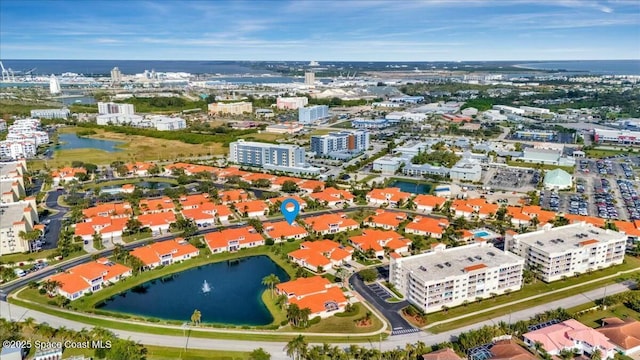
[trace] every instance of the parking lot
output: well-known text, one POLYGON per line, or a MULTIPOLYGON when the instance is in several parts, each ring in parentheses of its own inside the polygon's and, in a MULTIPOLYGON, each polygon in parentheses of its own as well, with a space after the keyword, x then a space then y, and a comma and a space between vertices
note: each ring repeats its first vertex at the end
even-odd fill
POLYGON ((368 284, 367 286, 375 295, 384 300, 386 300, 392 297, 392 296, 388 291, 388 290, 383 287, 379 284, 378 283, 368 284))
POLYGON ((539 171, 534 169, 517 169, 493 168, 485 172, 484 181, 485 185, 495 189, 514 190, 521 192, 525 192, 534 190, 541 179, 539 171))
POLYGON ((625 207, 628 213, 630 220, 636 220, 640 219, 640 201, 637 190, 632 181, 622 179, 618 179, 617 184, 625 207))

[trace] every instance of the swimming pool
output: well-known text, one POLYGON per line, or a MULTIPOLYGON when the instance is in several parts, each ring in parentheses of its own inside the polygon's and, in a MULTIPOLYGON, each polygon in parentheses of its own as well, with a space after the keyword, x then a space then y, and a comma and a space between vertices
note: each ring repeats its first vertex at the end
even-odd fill
POLYGON ((479 231, 474 233, 474 235, 477 237, 485 238, 490 236, 491 234, 486 231, 479 231))

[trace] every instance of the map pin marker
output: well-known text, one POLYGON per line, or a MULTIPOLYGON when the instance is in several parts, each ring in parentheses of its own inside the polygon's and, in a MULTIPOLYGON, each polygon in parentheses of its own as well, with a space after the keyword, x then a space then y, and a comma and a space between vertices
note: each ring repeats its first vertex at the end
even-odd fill
POLYGON ((291 225, 295 220, 300 210, 300 205, 295 199, 291 198, 286 198, 282 203, 280 208, 283 215, 287 222, 291 225), (293 205, 293 209, 289 209, 290 205, 293 205))

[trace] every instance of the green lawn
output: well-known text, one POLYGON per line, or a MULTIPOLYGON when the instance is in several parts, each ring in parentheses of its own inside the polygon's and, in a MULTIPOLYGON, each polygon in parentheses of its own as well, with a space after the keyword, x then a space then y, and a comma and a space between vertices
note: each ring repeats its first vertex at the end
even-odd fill
POLYGON ((320 333, 353 333, 351 334, 374 332, 382 327, 382 323, 378 317, 372 314, 373 321, 371 326, 365 327, 360 327, 356 326, 356 320, 364 317, 368 309, 361 304, 357 303, 353 306, 357 306, 358 310, 354 315, 347 317, 332 316, 322 320, 317 324, 312 325, 305 329, 295 329, 288 325, 279 331, 300 331, 303 335, 305 332, 320 333))
MULTIPOLYGON (((617 317, 623 319, 629 317, 640 321, 640 313, 637 312, 627 307, 623 304, 619 304, 607 308, 606 310, 600 310, 590 311, 580 315, 576 319, 582 323, 593 328, 601 326, 600 319, 611 317, 617 317)), ((590 308, 596 305, 591 301, 587 307, 586 305, 569 309, 569 312, 574 312, 582 310, 586 307, 590 308)))
POLYGON ((122 241, 126 243, 130 243, 131 242, 149 238, 151 238, 151 232, 152 231, 149 230, 130 235, 123 235, 122 237, 122 241))
MULTIPOLYGON (((58 249, 51 249, 47 250, 43 250, 38 252, 30 253, 20 253, 5 255, 0 256, 0 263, 8 264, 13 263, 17 264, 24 261, 32 261, 36 259, 45 259, 49 256, 55 253, 58 249)), ((71 253, 68 257, 61 260, 64 261, 83 255, 88 254, 83 250, 77 252, 71 253)), ((61 261, 47 261, 51 265, 57 263, 61 261)))
POLYGON ((189 360, 245 360, 249 359, 250 352, 240 352, 216 350, 188 349, 186 351, 182 348, 162 347, 145 345, 148 351, 147 358, 149 360, 172 360, 176 359, 189 360))
POLYGON ((367 183, 372 180, 380 176, 376 175, 367 175, 367 176, 357 181, 360 183, 367 183))
POLYGON ((574 167, 568 166, 545 165, 541 164, 526 163, 524 162, 513 160, 514 161, 509 161, 507 162, 509 166, 521 167, 537 169, 552 170, 556 169, 560 169, 564 170, 570 174, 573 174, 574 170, 574 167))
POLYGON ((351 121, 350 120, 348 121, 340 122, 332 125, 329 127, 334 128, 347 129, 351 129, 352 127, 351 121))
POLYGON ((584 151, 586 152, 587 157, 594 158, 601 158, 619 155, 620 154, 627 154, 636 153, 640 152, 640 149, 636 148, 630 148, 626 151, 620 150, 594 149, 584 151))
MULTIPOLYGON (((539 280, 534 284, 525 285, 522 290, 505 295, 501 295, 493 299, 486 299, 479 302, 473 302, 465 306, 460 306, 450 309, 447 313, 441 312, 428 314, 428 322, 432 323, 442 321, 489 308, 533 296, 546 293, 614 274, 620 271, 633 270, 640 270, 640 259, 627 256, 624 264, 594 272, 590 274, 583 274, 578 277, 573 277, 548 284, 539 280)), ((457 328, 475 323, 479 321, 490 319, 496 316, 504 315, 505 311, 518 311, 545 302, 557 300, 569 296, 564 292, 549 294, 543 298, 539 298, 515 304, 508 305, 508 309, 502 308, 484 312, 458 320, 430 327, 429 330, 437 333, 457 328)), ((571 294, 596 289, 605 285, 615 283, 617 279, 611 278, 571 289, 571 294)))

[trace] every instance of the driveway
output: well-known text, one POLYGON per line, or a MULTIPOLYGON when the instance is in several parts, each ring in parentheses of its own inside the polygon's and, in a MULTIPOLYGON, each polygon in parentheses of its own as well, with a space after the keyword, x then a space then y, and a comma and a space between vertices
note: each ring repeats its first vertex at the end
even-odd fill
POLYGON ((46 206, 50 209, 58 211, 57 213, 40 219, 40 222, 43 223, 48 220, 49 224, 46 225, 45 238, 46 243, 42 247, 43 250, 48 249, 53 249, 57 248, 58 239, 61 231, 62 219, 69 209, 67 207, 63 207, 58 204, 58 197, 66 193, 62 191, 49 191, 46 201, 46 206))
POLYGON ((367 285, 359 278, 357 274, 355 274, 350 277, 349 282, 352 288, 360 294, 364 299, 375 307, 390 323, 392 331, 391 336, 418 332, 422 331, 414 327, 400 315, 401 309, 409 305, 407 300, 395 303, 389 303, 384 300, 389 297, 388 292, 378 284, 367 285))

